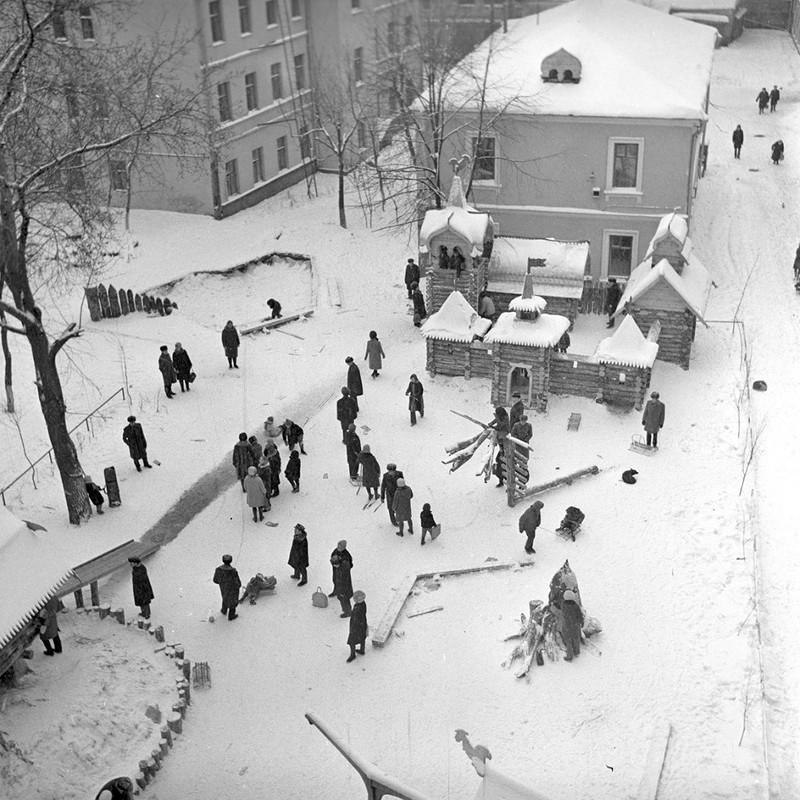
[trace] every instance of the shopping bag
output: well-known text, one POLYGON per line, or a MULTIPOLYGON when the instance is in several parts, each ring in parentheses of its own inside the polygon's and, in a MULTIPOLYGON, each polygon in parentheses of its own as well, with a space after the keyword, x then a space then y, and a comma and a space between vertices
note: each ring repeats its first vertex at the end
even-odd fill
POLYGON ((436 539, 441 533, 442 528, 440 523, 431 528, 430 533, 432 541, 436 539))
POLYGON ((196 373, 192 371, 192 372, 189 373, 188 377, 188 381, 191 385, 192 382, 193 384, 196 379, 196 373))
POLYGON ((312 605, 319 608, 326 608, 328 605, 328 597, 319 585, 316 590, 312 595, 312 605))

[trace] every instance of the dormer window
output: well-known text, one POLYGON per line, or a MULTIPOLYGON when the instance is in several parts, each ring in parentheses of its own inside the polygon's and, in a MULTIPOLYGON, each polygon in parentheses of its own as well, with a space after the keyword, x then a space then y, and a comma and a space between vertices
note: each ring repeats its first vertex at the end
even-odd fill
POLYGON ((550 69, 548 75, 548 76, 545 80, 549 82, 558 82, 559 78, 558 71, 557 69, 550 69))
POLYGON ((572 54, 562 48, 544 58, 541 64, 541 77, 544 82, 578 83, 580 79, 582 66, 580 60, 572 54))
POLYGON ((563 78, 562 82, 574 82, 573 74, 571 70, 567 69, 565 69, 563 74, 563 78))

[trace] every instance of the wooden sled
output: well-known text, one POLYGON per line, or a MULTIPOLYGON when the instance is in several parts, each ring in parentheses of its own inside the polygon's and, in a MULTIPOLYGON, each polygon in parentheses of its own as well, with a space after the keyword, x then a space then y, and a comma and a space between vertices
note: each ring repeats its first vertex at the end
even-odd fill
POLYGON ((655 454, 656 449, 647 445, 645 436, 638 434, 632 435, 629 450, 644 455, 651 456, 655 454))

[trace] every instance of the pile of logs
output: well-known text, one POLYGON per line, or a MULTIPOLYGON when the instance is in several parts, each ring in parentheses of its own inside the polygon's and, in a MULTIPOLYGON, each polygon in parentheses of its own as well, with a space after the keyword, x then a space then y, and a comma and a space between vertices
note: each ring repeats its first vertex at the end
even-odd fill
POLYGON ((134 294, 131 290, 117 289, 111 284, 107 289, 102 283, 95 287, 85 287, 85 293, 91 320, 95 322, 105 318, 115 318, 135 312, 143 312, 149 314, 157 314, 161 316, 170 315, 178 306, 167 298, 154 297, 146 294, 134 294))

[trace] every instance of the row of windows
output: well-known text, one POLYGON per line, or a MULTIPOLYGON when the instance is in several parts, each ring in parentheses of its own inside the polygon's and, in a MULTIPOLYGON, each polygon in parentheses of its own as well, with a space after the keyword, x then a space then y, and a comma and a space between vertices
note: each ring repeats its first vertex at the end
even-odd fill
MULTIPOLYGON (((221 121, 225 122, 233 120, 233 109, 231 99, 230 83, 228 81, 217 84, 217 92, 218 108, 221 121)), ((246 109, 249 112, 260 108, 257 72, 251 72, 244 75, 246 109)), ((285 96, 284 91, 281 62, 276 62, 270 66, 270 82, 273 101, 277 101, 285 96)), ((294 56, 295 79, 296 91, 303 91, 306 87, 305 54, 298 54, 294 56)))
MULTIPOLYGON (((87 41, 95 39, 95 28, 90 5, 86 4, 82 4, 78 6, 78 20, 82 38, 87 41)), ((51 20, 54 39, 61 40, 67 39, 67 21, 63 8, 56 7, 52 12, 51 20)))
MULTIPOLYGON (((222 0, 209 0, 209 17, 211 29, 212 42, 216 43, 225 41, 225 24, 222 9, 222 0)), ((238 0, 238 6, 239 28, 242 35, 252 33, 253 27, 251 8, 251 0, 238 0)), ((279 0, 265 0, 265 17, 267 27, 277 26, 279 22, 279 0)), ((289 7, 290 14, 293 19, 302 18, 302 0, 290 0, 289 7)))
MULTIPOLYGON (((225 162, 225 183, 227 197, 239 194, 241 190, 240 185, 238 159, 235 158, 225 162)), ((252 183, 256 184, 265 181, 264 152, 263 147, 259 146, 251 151, 252 183)), ((279 171, 289 168, 288 142, 287 135, 276 138, 276 147, 277 167, 279 171)), ((300 155, 303 159, 311 157, 311 137, 305 128, 301 128, 299 132, 300 155)))

